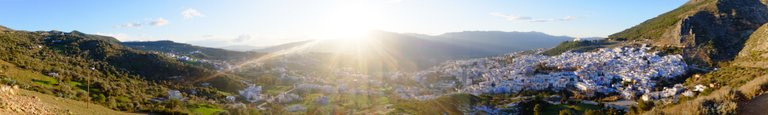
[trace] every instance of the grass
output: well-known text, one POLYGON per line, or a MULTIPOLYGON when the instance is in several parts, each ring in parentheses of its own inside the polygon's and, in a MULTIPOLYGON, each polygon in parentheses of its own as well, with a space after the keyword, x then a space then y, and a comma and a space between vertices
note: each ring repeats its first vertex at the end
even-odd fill
POLYGON ((716 71, 706 74, 700 78, 689 78, 685 84, 692 86, 699 84, 706 85, 712 83, 726 86, 735 87, 741 86, 752 80, 757 77, 764 75, 768 75, 768 69, 759 68, 755 68, 735 66, 726 66, 716 71))
POLYGON ((57 80, 53 78, 48 77, 44 77, 41 79, 32 79, 33 82, 41 86, 47 87, 49 88, 54 86, 52 85, 54 85, 58 84, 57 80))
POLYGON ((604 109, 601 107, 596 105, 592 105, 588 104, 578 103, 579 104, 567 105, 562 104, 556 105, 544 104, 547 105, 543 107, 542 111, 542 115, 557 115, 562 110, 576 110, 573 112, 579 113, 583 113, 587 110, 599 110, 604 109))
POLYGON ((191 105, 193 106, 189 108, 190 110, 193 114, 202 115, 214 115, 218 113, 226 112, 226 110, 222 109, 212 105, 206 104, 194 104, 196 105, 191 105))
MULTIPOLYGON (((681 102, 675 105, 663 106, 653 110, 644 114, 678 113, 681 114, 737 114, 736 110, 738 102, 743 102, 753 98, 754 97, 764 93, 768 90, 768 74, 763 73, 759 77, 747 76, 741 76, 731 75, 731 77, 721 78, 713 78, 717 81, 727 81, 725 85, 715 90, 708 93, 701 93, 699 97, 687 101, 681 102), (730 78, 732 77, 738 77, 736 78, 730 78)), ((729 74, 749 72, 750 71, 733 71, 729 74)), ((724 74, 715 72, 710 74, 724 74)), ((702 78, 706 80, 710 78, 702 78)))
POLYGON ((542 54, 550 56, 558 55, 565 52, 570 51, 587 51, 592 50, 603 47, 603 45, 609 45, 608 41, 602 40, 596 40, 592 41, 588 40, 583 40, 585 41, 567 41, 562 43, 555 47, 544 52, 542 52, 542 54))
POLYGON ((461 109, 470 107, 477 104, 480 100, 480 98, 469 94, 453 94, 441 96, 435 99, 427 100, 423 101, 405 100, 399 100, 394 102, 395 113, 420 114, 434 114, 438 113, 455 114, 463 114, 461 109))
POLYGON ((20 96, 33 96, 38 98, 44 104, 54 106, 63 110, 67 110, 74 114, 81 114, 86 115, 84 114, 103 115, 120 115, 139 114, 137 113, 129 113, 112 110, 106 107, 100 105, 92 104, 80 101, 78 101, 62 98, 57 97, 32 91, 24 90, 18 90, 20 96))
POLYGON ((56 80, 48 76, 29 70, 21 69, 10 63, 0 60, 0 66, 3 66, 2 73, 0 73, 0 76, 5 76, 15 80, 20 84, 46 86, 50 87, 50 85, 58 83, 56 81, 56 80))
POLYGON ((678 8, 674 10, 660 15, 652 19, 646 21, 638 25, 618 33, 609 36, 609 39, 618 40, 626 40, 649 39, 657 39, 662 37, 665 32, 673 27, 679 21, 685 16, 690 15, 697 12, 691 12, 696 10, 704 9, 711 4, 717 0, 706 0, 701 2, 685 4, 678 8))

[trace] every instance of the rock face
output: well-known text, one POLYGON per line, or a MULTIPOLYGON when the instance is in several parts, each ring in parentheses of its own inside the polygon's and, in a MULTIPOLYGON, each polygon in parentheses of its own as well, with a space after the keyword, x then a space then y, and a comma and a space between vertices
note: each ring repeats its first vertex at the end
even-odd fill
POLYGON ((634 27, 615 34, 610 36, 609 39, 618 40, 630 40, 647 42, 657 46, 672 47, 681 48, 684 56, 695 64, 710 65, 719 62, 732 60, 744 46, 744 44, 752 32, 768 21, 768 7, 759 0, 692 0, 681 7, 652 19, 634 27))
POLYGON ((761 27, 752 34, 746 42, 744 47, 739 54, 736 59, 735 64, 739 66, 748 67, 757 67, 768 68, 767 63, 768 65, 768 24, 761 27))

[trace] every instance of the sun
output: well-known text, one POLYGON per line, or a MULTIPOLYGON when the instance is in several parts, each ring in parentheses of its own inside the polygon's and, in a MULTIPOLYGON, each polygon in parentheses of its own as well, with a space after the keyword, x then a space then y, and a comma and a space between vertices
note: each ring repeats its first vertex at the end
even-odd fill
POLYGON ((365 39, 369 37, 369 33, 377 29, 377 27, 381 25, 382 19, 379 11, 373 7, 365 3, 355 2, 342 2, 335 7, 325 16, 326 20, 322 22, 321 33, 320 39, 365 39))

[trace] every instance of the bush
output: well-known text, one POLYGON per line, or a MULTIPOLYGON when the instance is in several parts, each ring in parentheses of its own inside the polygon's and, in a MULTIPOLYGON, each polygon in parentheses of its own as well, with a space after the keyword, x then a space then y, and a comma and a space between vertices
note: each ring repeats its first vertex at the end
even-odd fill
POLYGON ((593 110, 589 109, 585 111, 584 114, 585 115, 604 115, 601 111, 593 110))

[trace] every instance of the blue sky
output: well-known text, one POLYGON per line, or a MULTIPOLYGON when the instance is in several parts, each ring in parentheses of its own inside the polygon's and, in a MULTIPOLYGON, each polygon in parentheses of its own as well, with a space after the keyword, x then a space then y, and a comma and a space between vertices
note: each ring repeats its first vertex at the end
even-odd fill
POLYGON ((403 33, 417 33, 434 35, 449 32, 481 30, 508 31, 537 31, 555 35, 563 35, 579 37, 603 37, 630 27, 684 4, 688 0, 247 0, 130 0, 126 1, 106 0, 49 1, 36 0, 9 0, 0 5, 0 24, 14 29, 35 31, 40 30, 80 31, 90 33, 114 36, 123 41, 169 40, 214 47, 235 45, 267 46, 308 39, 320 39, 336 37, 353 37, 348 35, 360 34, 364 30, 378 30, 403 33))

